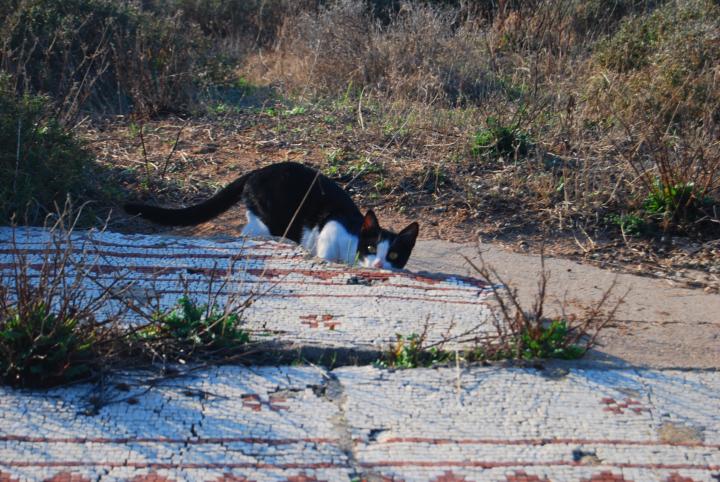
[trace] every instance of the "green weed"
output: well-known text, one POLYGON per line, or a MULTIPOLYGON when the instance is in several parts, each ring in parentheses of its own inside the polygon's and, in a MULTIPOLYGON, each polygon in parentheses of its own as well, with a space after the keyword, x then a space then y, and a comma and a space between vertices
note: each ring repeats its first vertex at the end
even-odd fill
POLYGON ((381 359, 376 361, 375 365, 381 367, 388 367, 405 369, 430 366, 440 363, 444 363, 451 359, 452 354, 444 351, 437 347, 425 348, 425 336, 414 333, 406 336, 400 334, 396 334, 396 341, 381 359))
POLYGON ((488 117, 486 121, 486 128, 481 129, 475 134, 471 149, 473 155, 478 156, 489 155, 492 157, 509 157, 517 155, 522 156, 526 155, 531 144, 531 140, 528 134, 521 129, 517 123, 513 123, 506 125, 503 124, 494 117, 488 117))
POLYGON ((649 215, 678 221, 692 221, 693 215, 698 213, 700 206, 708 201, 702 198, 702 196, 696 191, 694 183, 689 182, 672 185, 665 185, 659 181, 656 181, 647 197, 643 203, 643 208, 649 215))
POLYGON ((257 90, 257 86, 244 77, 242 76, 238 76, 233 83, 233 86, 241 91, 246 94, 251 94, 257 90))
POLYGON ((16 386, 28 386, 37 387, 69 382, 88 377, 91 372, 91 364, 93 356, 92 347, 95 340, 92 331, 83 329, 81 321, 66 314, 55 313, 42 301, 36 301, 29 305, 11 308, 3 313, 0 319, 0 377, 4 383, 16 386))
POLYGON ((348 165, 347 173, 352 175, 365 174, 382 174, 385 172, 383 167, 380 163, 373 160, 369 157, 363 156, 362 158, 348 165))
POLYGON ((643 217, 636 214, 609 214, 606 219, 612 225, 616 226, 625 234, 631 236, 640 236, 646 234, 650 231, 650 227, 643 217))
POLYGON ((143 340, 152 341, 162 340, 168 342, 168 346, 174 353, 165 350, 166 354, 172 358, 182 356, 198 351, 212 351, 236 349, 250 342, 249 334, 242 329, 240 315, 233 313, 220 313, 215 306, 198 305, 185 296, 179 299, 176 308, 169 312, 157 313, 152 317, 152 321, 147 327, 140 331, 138 336, 143 340))
POLYGON ((518 340, 520 357, 526 360, 551 358, 568 359, 576 359, 582 357, 586 350, 582 347, 572 343, 568 343, 569 333, 568 325, 566 320, 556 319, 545 325, 528 326, 521 332, 518 340))
POLYGON ((334 148, 327 152, 325 157, 329 165, 324 170, 325 174, 331 177, 341 177, 351 175, 355 170, 353 160, 357 159, 356 153, 343 148, 334 148))
POLYGON ((300 115, 304 114, 306 112, 306 108, 302 106, 296 106, 292 108, 284 110, 283 112, 283 116, 288 117, 300 115))

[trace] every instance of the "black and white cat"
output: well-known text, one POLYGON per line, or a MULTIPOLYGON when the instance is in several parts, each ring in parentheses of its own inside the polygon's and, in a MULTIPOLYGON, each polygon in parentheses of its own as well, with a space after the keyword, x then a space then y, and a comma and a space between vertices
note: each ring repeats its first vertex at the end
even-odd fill
POLYGON ((373 211, 368 211, 364 217, 347 192, 336 183, 312 168, 293 162, 283 162, 258 169, 245 174, 202 203, 181 209, 170 209, 128 202, 123 208, 130 214, 136 214, 162 225, 188 226, 203 223, 215 217, 241 200, 246 205, 248 222, 241 233, 248 236, 283 236, 303 245, 312 254, 327 260, 368 267, 401 269, 406 265, 417 238, 420 226, 414 221, 397 234, 381 228, 373 211))

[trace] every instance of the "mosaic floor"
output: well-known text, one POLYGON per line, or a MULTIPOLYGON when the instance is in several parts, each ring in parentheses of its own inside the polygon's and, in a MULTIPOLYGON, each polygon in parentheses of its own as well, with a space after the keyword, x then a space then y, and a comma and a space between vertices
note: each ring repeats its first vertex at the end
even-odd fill
MULTIPOLYGON (((425 481, 446 482, 471 481, 534 482, 555 481, 720 482, 720 372, 635 369, 548 368, 544 370, 494 367, 389 370, 365 366, 328 369, 310 366, 221 366, 199 369, 149 385, 150 374, 134 372, 118 376, 103 386, 80 385, 43 391, 0 388, 0 482, 27 480, 80 481, 425 481)), ((51 246, 47 231, 32 229, 15 232, 0 228, 0 275, 8 277, 21 255, 30 266, 29 276, 39 276, 47 256, 72 247, 73 269, 90 273, 81 288, 88 296, 107 290, 123 301, 168 308, 185 292, 199 302, 251 304, 242 314, 254 335, 302 346, 333 348, 383 348, 399 334, 426 333, 430 341, 448 340, 446 346, 463 346, 493 327, 487 286, 475 280, 450 276, 352 269, 311 259, 293 245, 269 241, 228 241, 80 232, 51 246)), ((127 313, 122 323, 139 323, 139 316, 127 313)), ((111 302, 97 313, 115 309, 111 302)))
MULTIPOLYGON (((121 298, 143 308, 168 309, 185 293, 198 304, 211 302, 221 306, 241 306, 252 299, 252 306, 242 311, 247 329, 265 338, 306 346, 361 349, 383 349, 399 335, 426 332, 428 344, 448 339, 448 348, 474 341, 475 337, 491 330, 493 320, 486 301, 490 293, 487 286, 477 280, 452 276, 415 274, 410 272, 354 269, 308 257, 303 249, 295 245, 268 240, 217 241, 177 237, 78 232, 69 239, 62 239, 52 245, 54 250, 73 249, 73 262, 89 273, 83 283, 83 294, 89 296, 111 289, 121 298)), ((40 229, 18 230, 14 235, 9 228, 0 228, 0 276, 11 276, 20 255, 31 268, 30 275, 38 277, 52 241, 47 231, 40 229)), ((114 313, 119 305, 111 300, 102 307, 109 313, 114 313)), ((137 313, 124 313, 126 323, 139 322, 137 313)))
POLYGON ((551 373, 530 369, 476 368, 457 371, 451 368, 391 371, 367 367, 340 368, 330 372, 310 367, 248 367, 224 366, 196 372, 147 389, 142 376, 132 375, 118 379, 102 393, 103 405, 98 411, 89 410, 89 397, 98 395, 96 387, 82 386, 39 393, 0 388, 0 480, 73 480, 332 481, 339 480, 470 481, 717 481, 720 476, 720 374, 713 372, 618 370, 573 370, 551 373))

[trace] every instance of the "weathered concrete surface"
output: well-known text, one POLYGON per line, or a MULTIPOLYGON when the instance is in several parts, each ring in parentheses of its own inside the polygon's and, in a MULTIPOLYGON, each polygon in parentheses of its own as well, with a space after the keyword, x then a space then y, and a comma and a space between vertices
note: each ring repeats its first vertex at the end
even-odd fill
POLYGON ((309 367, 222 367, 201 370, 159 384, 148 391, 142 376, 135 374, 113 381, 101 395, 107 404, 94 413, 87 397, 99 395, 95 387, 83 386, 40 392, 24 392, 0 387, 0 480, 144 480, 235 481, 239 480, 324 481, 358 480, 455 481, 716 481, 720 475, 720 373, 714 372, 573 369, 553 372, 514 368, 428 369, 393 371, 364 367, 347 367, 328 372, 309 367))
MULTIPOLYGON (((551 274, 548 286, 548 313, 561 314, 563 305, 565 312, 582 315, 584 309, 597 301, 617 277, 616 295, 621 295, 630 290, 616 315, 617 323, 605 330, 600 339, 601 345, 585 360, 592 362, 602 361, 616 365, 628 365, 664 368, 720 368, 720 294, 706 293, 699 289, 687 289, 678 287, 665 280, 626 274, 621 274, 565 259, 548 258, 545 265, 551 274)), ((419 241, 407 266, 412 271, 442 272, 473 276, 474 271, 462 256, 466 256, 476 263, 480 262, 479 250, 486 262, 494 267, 509 285, 516 288, 525 306, 531 306, 536 294, 540 260, 539 256, 514 253, 490 244, 475 245, 450 243, 439 241, 419 241)))
MULTIPOLYGON (((164 236, 124 235, 115 233, 75 232, 69 241, 58 241, 61 248, 71 244, 74 251, 73 259, 88 273, 83 283, 85 296, 111 289, 120 298, 149 313, 151 308, 165 310, 173 306, 184 293, 198 304, 216 303, 219 307, 244 305, 250 299, 251 305, 241 311, 246 327, 257 339, 272 340, 299 347, 339 348, 361 352, 385 350, 398 334, 426 333, 428 344, 448 339, 447 348, 474 343, 475 337, 492 330, 491 313, 487 301, 490 292, 484 284, 474 279, 448 275, 421 276, 412 273, 351 268, 308 257, 305 251, 296 245, 270 240, 213 240, 164 236)), ((40 229, 19 229, 15 234, 15 247, 31 267, 31 275, 36 276, 46 257, 50 238, 48 231, 40 229)), ((0 276, 12 277, 17 258, 11 246, 12 230, 0 227, 0 276)), ((129 323, 143 323, 143 318, 134 312, 127 312, 122 321, 129 323)), ((112 300, 104 306, 106 314, 116 312, 120 303, 112 300)))

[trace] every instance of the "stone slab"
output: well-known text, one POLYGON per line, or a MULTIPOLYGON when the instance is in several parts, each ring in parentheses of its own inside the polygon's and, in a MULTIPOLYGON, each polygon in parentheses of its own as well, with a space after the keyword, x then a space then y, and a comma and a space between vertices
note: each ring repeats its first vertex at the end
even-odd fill
MULTIPOLYGON (((240 310, 247 327, 258 339, 275 340, 296 345, 357 350, 385 350, 398 334, 426 333, 428 344, 450 339, 447 348, 459 346, 492 329, 492 312, 487 301, 491 293, 486 285, 475 279, 453 275, 423 275, 402 271, 358 269, 309 257, 303 249, 295 244, 273 240, 242 239, 222 240, 143 235, 127 235, 108 232, 76 231, 69 238, 55 237, 47 230, 35 228, 16 229, 0 228, 0 276, 10 282, 20 253, 30 266, 31 276, 37 276, 44 261, 57 255, 56 251, 70 249, 74 261, 86 271, 82 292, 88 296, 110 290, 149 314, 152 308, 166 310, 175 304, 180 296, 187 293, 194 302, 239 307, 252 300, 251 307, 240 310)), ((111 300, 99 309, 100 314, 115 312, 120 304, 111 300)), ((123 321, 128 324, 144 322, 136 313, 125 313, 123 321)), ((67 274, 72 277, 79 270, 71 268, 67 274)))
POLYGON ((26 391, 0 387, 0 480, 266 481, 500 481, 504 482, 557 481, 714 482, 720 478, 720 373, 711 371, 559 369, 549 370, 492 367, 423 369, 395 371, 364 367, 346 367, 330 371, 309 367, 251 367, 223 366, 188 371, 185 376, 149 383, 147 375, 135 372, 107 382, 102 390, 86 385, 43 391, 26 391), (102 403, 96 411, 90 399, 99 397, 102 403))

